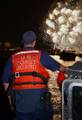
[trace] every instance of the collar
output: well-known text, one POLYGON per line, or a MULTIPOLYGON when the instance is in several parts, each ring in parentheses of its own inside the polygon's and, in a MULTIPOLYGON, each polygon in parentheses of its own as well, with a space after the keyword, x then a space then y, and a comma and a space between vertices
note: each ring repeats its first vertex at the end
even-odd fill
POLYGON ((30 47, 24 47, 23 50, 34 50, 34 48, 30 47))

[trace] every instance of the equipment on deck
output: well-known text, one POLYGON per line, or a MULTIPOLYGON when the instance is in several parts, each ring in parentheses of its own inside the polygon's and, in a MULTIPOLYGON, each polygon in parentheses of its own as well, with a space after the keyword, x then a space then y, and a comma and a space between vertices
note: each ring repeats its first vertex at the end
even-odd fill
POLYGON ((64 81, 63 80, 62 87, 62 120, 82 120, 82 80, 80 79, 68 79, 64 81))

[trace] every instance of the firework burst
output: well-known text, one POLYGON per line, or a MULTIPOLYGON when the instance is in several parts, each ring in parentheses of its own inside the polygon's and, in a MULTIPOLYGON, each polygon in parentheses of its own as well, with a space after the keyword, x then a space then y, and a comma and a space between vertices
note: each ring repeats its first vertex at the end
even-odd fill
POLYGON ((44 30, 46 34, 48 34, 51 38, 51 39, 54 44, 54 49, 57 48, 61 50, 67 50, 82 51, 82 11, 78 4, 75 4, 77 5, 73 7, 73 1, 72 4, 67 2, 61 3, 63 2, 58 2, 55 8, 51 11, 50 11, 48 16, 45 21, 45 26, 44 30))

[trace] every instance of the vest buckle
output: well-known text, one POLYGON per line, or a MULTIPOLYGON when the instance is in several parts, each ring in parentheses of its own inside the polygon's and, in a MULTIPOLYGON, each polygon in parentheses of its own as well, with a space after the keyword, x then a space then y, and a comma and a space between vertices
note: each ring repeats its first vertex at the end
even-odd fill
POLYGON ((15 72, 15 78, 16 78, 20 77, 20 73, 19 72, 15 72))

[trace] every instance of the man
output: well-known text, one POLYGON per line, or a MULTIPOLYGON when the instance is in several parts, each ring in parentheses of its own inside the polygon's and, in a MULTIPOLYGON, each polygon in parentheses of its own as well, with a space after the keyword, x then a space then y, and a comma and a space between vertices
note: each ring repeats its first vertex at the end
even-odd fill
POLYGON ((8 90, 8 87, 11 82, 10 76, 14 75, 13 76, 12 85, 9 86, 12 88, 12 92, 10 94, 14 93, 13 94, 12 99, 12 103, 10 102, 11 106, 13 102, 13 104, 13 108, 15 112, 15 120, 52 120, 53 112, 52 106, 51 103, 47 103, 46 100, 45 93, 49 92, 48 91, 47 82, 48 84, 49 75, 47 70, 45 69, 51 69, 49 70, 55 71, 60 69, 60 64, 49 56, 48 54, 42 51, 36 50, 34 50, 34 49, 36 42, 36 36, 34 32, 32 31, 26 31, 22 36, 21 45, 22 43, 23 49, 23 50, 12 55, 7 62, 6 67, 5 65, 4 72, 2 78, 5 89, 6 90, 8 90))

